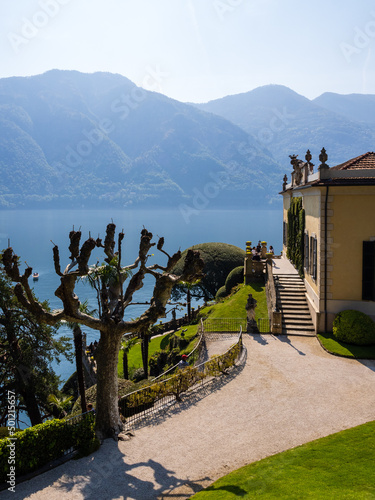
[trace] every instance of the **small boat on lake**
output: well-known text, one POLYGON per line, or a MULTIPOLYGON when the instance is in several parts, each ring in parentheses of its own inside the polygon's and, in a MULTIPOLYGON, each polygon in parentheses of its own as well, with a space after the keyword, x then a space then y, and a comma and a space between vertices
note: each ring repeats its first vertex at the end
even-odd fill
POLYGON ((34 281, 37 281, 39 278, 39 273, 35 272, 34 272, 32 276, 34 281))

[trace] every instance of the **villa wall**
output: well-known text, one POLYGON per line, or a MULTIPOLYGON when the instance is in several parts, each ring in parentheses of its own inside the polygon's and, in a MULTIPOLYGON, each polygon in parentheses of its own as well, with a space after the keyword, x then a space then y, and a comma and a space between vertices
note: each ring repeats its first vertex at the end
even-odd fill
MULTIPOLYGON (((305 282, 307 299, 310 311, 316 331, 324 331, 325 327, 325 274, 327 270, 327 329, 331 330, 334 317, 339 311, 352 308, 363 312, 371 316, 375 322, 375 303, 371 301, 362 301, 362 289, 363 241, 375 240, 375 186, 331 186, 328 193, 327 204, 327 251, 325 251, 325 215, 326 187, 317 187, 297 190, 283 194, 283 220, 287 223, 287 212, 290 206, 290 197, 303 197, 303 206, 305 210, 305 228, 309 236, 317 237, 317 279, 313 279, 309 272, 305 272, 305 282)), ((284 256, 287 248, 283 246, 284 256)))
POLYGON ((375 319, 375 303, 371 301, 362 301, 362 263, 363 241, 369 241, 375 238, 375 186, 360 186, 356 187, 331 187, 328 208, 328 230, 327 293, 329 317, 333 320, 335 313, 348 308, 353 308, 369 314, 375 319))

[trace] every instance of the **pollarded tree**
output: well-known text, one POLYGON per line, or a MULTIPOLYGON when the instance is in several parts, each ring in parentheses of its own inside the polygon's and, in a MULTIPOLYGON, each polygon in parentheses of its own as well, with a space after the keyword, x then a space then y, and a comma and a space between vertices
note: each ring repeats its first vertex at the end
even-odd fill
MULTIPOLYGON (((41 423, 50 412, 48 397, 51 392, 58 393, 58 387, 59 379, 50 365, 53 360, 59 361, 63 355, 71 360, 70 350, 71 346, 69 341, 66 337, 56 338, 57 329, 45 324, 40 324, 34 314, 20 304, 16 298, 10 281, 0 267, 0 425, 4 424, 8 412, 7 403, 9 393, 15 395, 17 416, 22 409, 27 413, 32 426, 41 423)), ((42 306, 48 313, 48 304, 43 302, 42 306)), ((32 300, 36 300, 31 290, 28 291, 32 300)))
POLYGON ((115 230, 116 226, 112 223, 107 226, 104 244, 100 238, 96 240, 90 237, 80 246, 81 232, 72 230, 69 235, 70 243, 69 247, 71 263, 62 272, 58 246, 53 246, 53 255, 55 271, 60 277, 60 285, 54 293, 62 302, 63 309, 49 312, 33 296, 28 280, 32 273, 32 268, 28 267, 21 275, 18 260, 11 247, 3 252, 3 262, 6 272, 12 281, 16 282, 15 293, 21 304, 35 315, 41 323, 55 325, 62 320, 87 326, 100 332, 100 339, 96 351, 97 373, 97 387, 96 430, 99 438, 116 437, 122 429, 118 406, 118 390, 117 367, 119 351, 123 335, 127 333, 147 331, 161 317, 165 317, 166 308, 173 286, 181 280, 189 282, 197 280, 202 276, 203 262, 198 251, 191 250, 187 252, 183 268, 179 274, 171 272, 181 257, 180 250, 171 256, 163 250, 164 238, 159 238, 157 249, 168 257, 166 266, 154 265, 147 265, 150 249, 156 244, 152 242, 152 234, 145 229, 142 230, 138 255, 134 263, 126 266, 122 266, 122 248, 123 232, 118 233, 116 253, 115 230), (124 316, 125 311, 132 302, 134 293, 142 288, 145 275, 151 275, 155 280, 153 292, 149 307, 138 319, 125 321, 124 316), (79 297, 74 293, 77 280, 83 278, 91 280, 97 292, 98 310, 97 317, 81 311, 79 297), (103 249, 106 256, 102 265, 88 266, 91 255, 96 246, 103 249), (130 277, 131 271, 138 270, 130 277))

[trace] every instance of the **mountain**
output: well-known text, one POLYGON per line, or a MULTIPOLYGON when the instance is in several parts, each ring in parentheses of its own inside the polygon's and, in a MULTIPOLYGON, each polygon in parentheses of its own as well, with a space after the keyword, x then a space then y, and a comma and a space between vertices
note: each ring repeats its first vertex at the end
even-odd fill
POLYGON ((265 144, 261 143, 240 127, 226 119, 155 93, 141 89, 123 76, 106 73, 85 74, 74 71, 51 70, 43 75, 0 79, 0 207, 39 207, 158 206, 183 206, 188 209, 199 210, 207 207, 258 206, 275 201, 280 186, 282 171, 265 144))
POLYGON ((329 156, 328 163, 332 166, 374 149, 375 135, 373 124, 375 96, 364 96, 363 103, 368 103, 359 106, 360 99, 350 101, 340 98, 347 97, 334 95, 329 98, 323 96, 312 101, 286 87, 278 85, 267 85, 246 93, 226 97, 198 105, 199 109, 217 114, 231 121, 256 138, 260 147, 266 147, 283 168, 284 172, 288 172, 288 155, 297 154, 303 157, 307 149, 311 151, 316 164, 321 147, 325 147, 329 156), (368 106, 367 115, 364 109, 368 106))
POLYGON ((328 93, 328 92, 311 101, 321 107, 355 121, 361 122, 373 125, 375 124, 375 95, 357 94, 342 95, 333 93, 328 93))

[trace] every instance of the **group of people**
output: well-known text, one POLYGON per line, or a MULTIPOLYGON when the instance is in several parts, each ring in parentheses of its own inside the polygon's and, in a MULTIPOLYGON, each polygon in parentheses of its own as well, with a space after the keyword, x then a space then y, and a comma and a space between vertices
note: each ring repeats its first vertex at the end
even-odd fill
MULTIPOLYGON (((261 260, 261 252, 262 248, 261 241, 259 241, 257 246, 256 247, 254 246, 251 251, 252 253, 252 260, 259 261, 261 260)), ((274 255, 274 250, 272 244, 269 248, 268 253, 270 253, 274 255)))
POLYGON ((90 350, 90 355, 93 355, 96 349, 98 344, 97 340, 96 339, 93 343, 92 341, 88 347, 89 352, 90 350))

